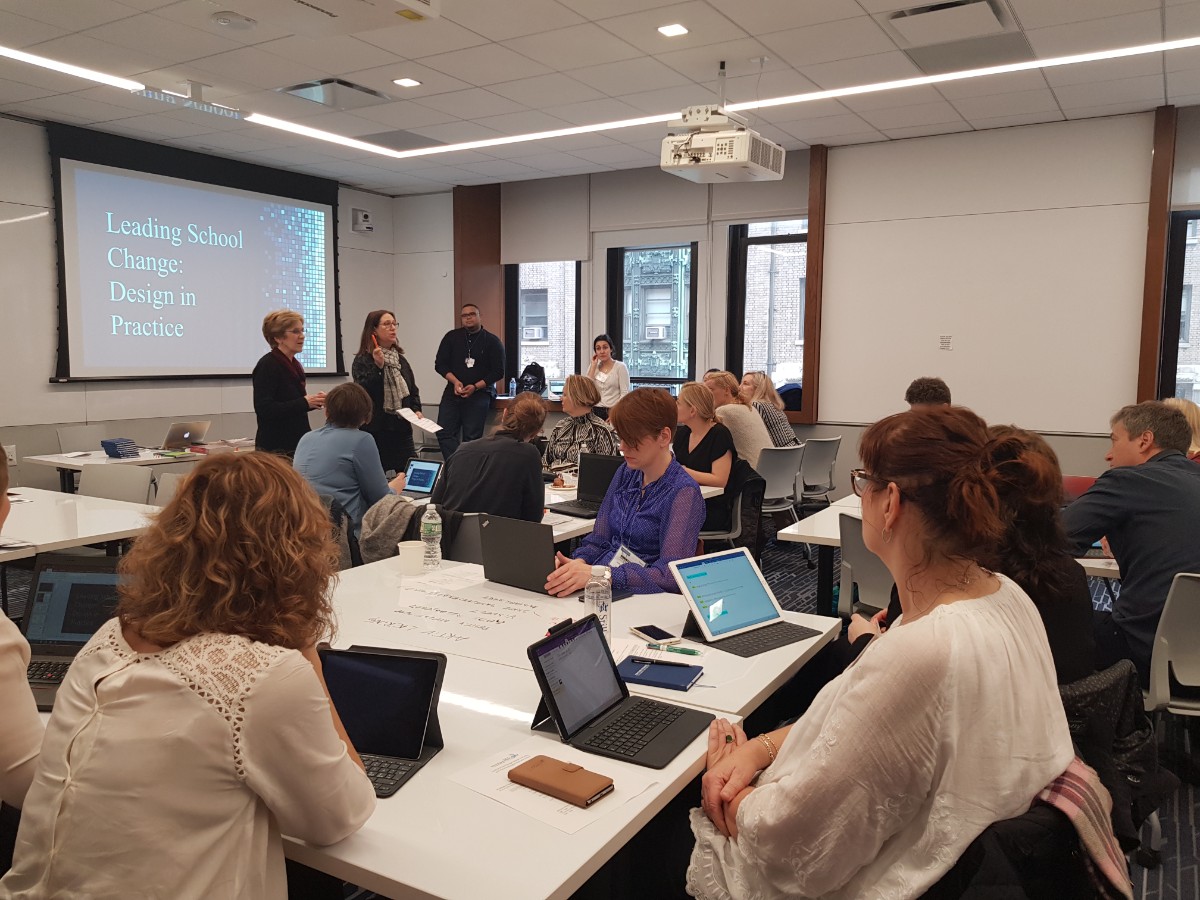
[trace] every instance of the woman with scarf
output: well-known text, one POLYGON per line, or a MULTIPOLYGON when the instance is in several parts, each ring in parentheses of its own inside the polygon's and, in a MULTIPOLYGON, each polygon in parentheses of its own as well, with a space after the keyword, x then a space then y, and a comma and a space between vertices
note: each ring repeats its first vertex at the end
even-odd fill
POLYGON ((271 312, 264 318, 262 328, 263 336, 272 349, 259 360, 252 373, 253 402, 257 420, 257 430, 255 444, 257 450, 292 456, 301 437, 310 430, 308 411, 324 407, 325 392, 307 393, 306 374, 298 358, 303 349, 305 338, 304 319, 298 312, 285 309, 271 312))
POLYGON ((397 319, 391 311, 377 310, 369 313, 366 317, 358 351, 352 363, 353 380, 366 389, 372 400, 373 414, 369 423, 362 428, 374 436, 384 470, 403 473, 408 460, 416 455, 411 424, 400 415, 400 409, 407 408, 423 419, 421 403, 413 371, 397 340, 397 319))

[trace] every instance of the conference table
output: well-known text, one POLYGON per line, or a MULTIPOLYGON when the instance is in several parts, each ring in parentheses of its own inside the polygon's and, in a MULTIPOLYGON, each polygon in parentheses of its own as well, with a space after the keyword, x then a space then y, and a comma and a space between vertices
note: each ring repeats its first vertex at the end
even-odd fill
MULTIPOLYGON (((555 543, 586 536, 595 528, 595 519, 574 517, 548 509, 543 519, 543 523, 552 525, 555 543)), ((547 507, 554 503, 576 500, 576 489, 546 485, 545 490, 545 503, 547 507)), ((722 488, 710 486, 700 486, 701 494, 704 499, 720 496, 723 492, 722 488)))
POLYGON ((21 461, 57 469, 60 481, 60 490, 64 493, 75 493, 74 473, 82 471, 86 467, 96 465, 119 465, 154 466, 201 460, 204 455, 187 452, 179 453, 173 452, 168 456, 159 455, 162 451, 142 449, 136 457, 124 458, 109 457, 103 450, 83 451, 22 457, 21 461))
MULTIPOLYGON (((704 769, 708 735, 699 735, 666 769, 656 770, 577 751, 552 734, 530 729, 541 694, 524 650, 558 621, 582 615, 583 605, 575 598, 554 598, 484 581, 479 566, 447 564, 433 575, 402 575, 400 559, 394 558, 343 572, 333 597, 338 620, 337 647, 360 645, 445 652, 448 659, 439 710, 445 748, 393 797, 381 801, 362 830, 331 847, 317 847, 287 838, 287 857, 391 898, 487 898, 502 900, 569 897, 704 769), (533 753, 543 753, 613 777, 616 791, 585 812, 538 796, 540 816, 510 805, 514 789, 498 776, 533 753)), ((839 620, 788 612, 787 619, 817 629, 818 636, 746 660, 687 640, 681 645, 702 648, 702 657, 669 656, 706 667, 701 680, 687 693, 631 685, 631 692, 657 696, 737 720, 753 710, 839 632, 839 620)), ((613 604, 614 656, 633 641, 629 626, 653 623, 679 634, 687 611, 680 595, 660 594, 633 597, 613 604)))
POLYGON ((146 529, 158 508, 148 505, 23 487, 10 489, 11 510, 0 541, 0 564, 30 557, 39 553, 73 548, 89 544, 110 542, 135 537, 146 529), (22 546, 5 547, 8 542, 19 542, 22 546))

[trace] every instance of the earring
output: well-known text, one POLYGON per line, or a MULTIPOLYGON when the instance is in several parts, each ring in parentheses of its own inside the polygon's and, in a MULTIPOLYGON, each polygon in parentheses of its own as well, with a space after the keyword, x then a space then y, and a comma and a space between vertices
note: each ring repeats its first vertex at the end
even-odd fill
POLYGON ((890 542, 892 538, 892 529, 884 527, 881 532, 882 537, 885 544, 890 542))

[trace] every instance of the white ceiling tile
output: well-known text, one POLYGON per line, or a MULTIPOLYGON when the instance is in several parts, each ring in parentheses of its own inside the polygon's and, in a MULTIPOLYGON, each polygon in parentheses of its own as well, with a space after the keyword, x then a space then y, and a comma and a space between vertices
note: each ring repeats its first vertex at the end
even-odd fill
POLYGON ((552 74, 494 84, 488 88, 494 92, 526 106, 535 108, 581 102, 603 98, 603 94, 565 75, 559 74, 552 74))
POLYGON ((493 41, 502 41, 538 32, 551 30, 582 23, 583 17, 554 0, 504 0, 504 2, 491 2, 447 4, 443 12, 444 16, 493 41))
POLYGON ((617 99, 647 114, 664 113, 683 109, 684 107, 716 102, 716 95, 699 85, 690 84, 677 87, 622 95, 617 99))
POLYGON ((914 126, 939 125, 945 123, 962 123, 962 118, 952 106, 944 100, 933 103, 929 103, 866 111, 861 111, 857 114, 872 126, 883 131, 891 131, 896 129, 914 126))
POLYGON ((1090 83, 1151 75, 1161 75, 1163 71, 1163 54, 1158 53, 1133 57, 1053 67, 1042 70, 1046 82, 1053 87, 1064 85, 1083 83, 1090 83))
POLYGON ((565 70, 629 59, 640 56, 641 52, 633 46, 591 22, 506 41, 505 46, 522 55, 556 70, 565 70))
POLYGON ((160 102, 128 92, 111 88, 107 86, 97 85, 96 87, 74 92, 70 95, 78 99, 88 100, 122 108, 129 111, 126 115, 138 115, 151 114, 164 111, 169 108, 160 102))
POLYGON ((880 142, 887 139, 883 134, 877 131, 872 130, 867 132, 854 132, 845 134, 825 135, 818 140, 808 141, 807 146, 819 144, 830 146, 845 146, 855 144, 880 142))
POLYGON ((902 139, 964 132, 973 130, 969 124, 960 120, 958 123, 943 123, 886 129, 884 133, 889 139, 902 139))
POLYGON ((108 124, 105 128, 127 132, 135 132, 142 136, 160 139, 168 138, 189 137, 207 133, 212 130, 195 123, 186 122, 166 115, 159 114, 138 116, 117 120, 108 124))
POLYGON ((587 161, 616 166, 628 163, 638 163, 648 166, 656 164, 660 157, 642 150, 626 145, 620 145, 616 147, 574 151, 573 155, 577 156, 587 161))
POLYGON ((944 102, 945 98, 932 86, 917 86, 906 88, 844 97, 839 101, 852 111, 863 112, 878 109, 913 106, 926 103, 944 102))
POLYGON ((1167 72, 1191 69, 1200 67, 1200 48, 1193 47, 1173 51, 1164 54, 1164 67, 1167 72))
POLYGON ((159 57, 175 62, 180 62, 208 56, 240 47, 239 43, 227 37, 177 23, 165 24, 165 19, 146 13, 90 29, 87 35, 117 46, 138 50, 149 47, 159 57))
POLYGON ((334 159, 320 151, 324 145, 318 142, 309 142, 306 146, 286 147, 275 147, 267 151, 245 153, 246 156, 267 164, 275 163, 291 165, 330 164, 334 159))
POLYGON ((20 49, 70 33, 73 29, 52 25, 33 19, 16 15, 5 10, 0 10, 0 40, 4 45, 20 49))
POLYGON ((1064 108, 1065 117, 1071 120, 1087 118, 1123 115, 1148 111, 1146 103, 1138 101, 1129 101, 1097 106, 1073 108, 1064 108))
POLYGON ((358 115, 394 129, 409 129, 444 123, 456 120, 456 116, 409 101, 398 101, 392 103, 363 108, 355 112, 358 115))
MULTIPOLYGON (((210 132, 236 130, 251 128, 257 129, 265 127, 239 121, 227 119, 194 109, 170 107, 168 106, 160 116, 168 117, 191 123, 203 128, 206 133, 210 132)), ((304 140, 303 138, 289 135, 287 140, 292 141, 304 140)), ((280 135, 284 133, 272 128, 273 134, 280 135)))
POLYGON ((1026 30, 1027 38, 1038 57, 1045 58, 1158 42, 1162 40, 1162 22, 1160 12, 1156 10, 1093 20, 1071 24, 1026 30))
POLYGON ((752 38, 742 38, 708 45, 658 54, 655 58, 694 81, 704 82, 714 80, 719 76, 720 62, 725 61, 727 81, 738 77, 756 77, 761 73, 791 68, 784 61, 772 55, 762 43, 752 38))
POLYGON ((501 131, 481 126, 473 122, 460 121, 438 125, 409 129, 410 132, 429 139, 430 143, 445 144, 452 144, 478 140, 483 140, 506 136, 501 131))
POLYGON ((911 0, 858 0, 860 6, 869 14, 874 14, 912 8, 914 4, 911 0))
POLYGON ((678 0, 559 0, 563 5, 577 12, 589 20, 598 20, 655 8, 674 5, 678 0))
POLYGON ((425 106, 465 119, 470 119, 521 111, 527 107, 492 92, 481 88, 473 88, 468 90, 446 93, 423 98, 419 101, 420 105, 425 106))
POLYGON ((547 108, 546 112, 557 117, 565 119, 577 125, 582 125, 636 118, 646 115, 641 111, 617 100, 609 99, 598 100, 547 108))
POLYGON ((688 79, 654 59, 643 57, 642 58, 572 70, 570 77, 611 96, 690 84, 688 79))
POLYGON ((860 17, 762 35, 760 39, 768 48, 805 74, 818 64, 896 51, 896 45, 870 17, 860 17))
POLYGON ((837 100, 828 99, 799 103, 748 111, 744 113, 750 120, 752 124, 756 121, 763 121, 778 125, 812 119, 839 116, 852 115, 851 111, 837 100))
POLYGON ((1168 102, 1176 102, 1172 98, 1178 96, 1185 96, 1200 93, 1200 69, 1191 69, 1168 73, 1167 80, 1168 102))
POLYGON ((1038 113, 1030 113, 990 118, 968 119, 971 125, 978 130, 983 130, 993 128, 1008 127, 1062 121, 1066 118, 1058 110, 1038 113))
POLYGON ((488 43, 486 38, 443 17, 416 22, 409 22, 390 28, 358 33, 356 37, 395 54, 400 57, 410 59, 427 55, 444 53, 488 43))
POLYGON ((139 73, 136 79, 153 87, 185 92, 188 81, 194 81, 204 85, 204 99, 224 104, 228 98, 260 91, 261 87, 226 76, 218 78, 214 73, 202 69, 192 63, 188 62, 176 65, 139 73))
POLYGON ((1057 113, 1059 109, 1055 96, 1049 89, 1036 90, 969 98, 960 98, 953 101, 954 108, 966 119, 970 121, 1020 115, 1037 114, 1050 112, 1057 113))
POLYGON ((1164 32, 1165 40, 1172 40, 1190 37, 1200 33, 1200 2, 1193 1, 1178 5, 1168 5, 1165 9, 1165 27, 1164 32))
POLYGON ((41 112, 57 112, 77 120, 84 120, 97 123, 134 116, 135 113, 126 108, 80 97, 73 94, 64 94, 59 96, 45 97, 33 101, 41 112))
POLYGON ((567 153, 559 152, 542 152, 522 158, 522 164, 533 168, 558 174, 562 170, 579 168, 582 163, 580 158, 567 153))
POLYGON ((797 66, 800 72, 824 90, 878 83, 919 76, 923 74, 903 52, 894 51, 849 59, 836 60, 820 64, 797 66))
POLYGON ((859 16, 863 13, 862 7, 854 0, 775 0, 755 0, 751 3, 744 0, 708 0, 711 4, 750 34, 764 34, 796 27, 800 27, 859 16))
POLYGON ((621 133, 617 130, 605 133, 593 132, 551 139, 545 141, 528 144, 532 147, 539 147, 546 152, 558 151, 563 152, 572 152, 576 150, 615 145, 620 142, 609 136, 621 133))
POLYGON ((1070 109, 1136 102, 1154 105, 1165 102, 1164 79, 1160 76, 1148 76, 1139 78, 1126 79, 1086 84, 1061 86, 1053 89, 1055 95, 1064 111, 1070 113, 1070 109))
POLYGON ((190 147, 201 145, 208 149, 223 153, 229 152, 238 153, 265 152, 274 147, 274 143, 246 133, 234 132, 208 133, 199 137, 184 136, 168 140, 168 142, 190 147))
POLYGON ((535 168, 525 164, 504 160, 495 160, 488 162, 472 164, 462 167, 478 174, 502 180, 544 177, 541 172, 535 168))
POLYGON ((36 99, 47 96, 51 93, 45 89, 15 81, 5 79, 0 81, 0 104, 17 103, 36 99))
MULTIPOLYGON (((133 50, 95 39, 84 34, 73 34, 40 43, 29 48, 29 52, 103 72, 107 74, 128 77, 147 70, 156 68, 168 62, 168 58, 148 52, 143 49, 133 50)), ((87 80, 79 80, 80 86, 87 86, 87 80)))
MULTIPOLYGON (((820 89, 815 83, 791 68, 774 71, 766 71, 762 75, 746 76, 727 79, 726 88, 727 102, 734 103, 748 102, 814 92, 820 89)), ((714 81, 706 81, 703 86, 715 95, 718 84, 714 81)))
POLYGON ((450 166, 438 166, 420 170, 420 178, 452 185, 462 184, 469 180, 474 181, 478 178, 477 174, 469 170, 450 166))
POLYGON ((377 121, 365 118, 349 112, 335 111, 324 111, 311 116, 295 119, 298 124, 343 136, 356 137, 377 133, 381 131, 380 125, 377 121))
POLYGON ((546 74, 550 71, 546 66, 529 59, 499 44, 489 44, 452 52, 419 58, 422 64, 475 85, 483 85, 546 74))
POLYGON ((247 46, 287 36, 288 31, 267 21, 258 20, 251 28, 243 30, 233 29, 216 24, 212 17, 215 12, 223 10, 225 7, 203 0, 184 0, 184 2, 174 2, 154 10, 153 14, 165 21, 178 23, 229 39, 240 45, 247 46))
POLYGON ((688 2, 600 20, 601 26, 647 53, 653 55, 720 42, 747 38, 748 34, 702 0, 688 2), (667 37, 656 31, 660 26, 679 23, 689 29, 688 34, 676 37, 667 37))
POLYGON ((256 45, 255 50, 266 52, 295 62, 313 66, 334 75, 391 64, 400 63, 399 58, 393 53, 352 37, 343 36, 328 36, 317 39, 301 36, 292 36, 256 45))
POLYGON ((415 100, 425 96, 470 88, 472 85, 413 61, 397 61, 391 64, 373 68, 349 71, 341 76, 344 80, 370 88, 398 100, 415 100), (410 88, 402 87, 393 83, 396 78, 408 77, 421 82, 418 86, 410 88))
POLYGON ((245 47, 192 61, 189 66, 210 74, 212 81, 219 84, 222 79, 230 78, 262 88, 273 89, 320 79, 330 74, 310 64, 296 62, 259 51, 255 48, 245 47))
POLYGON ((1042 69, 966 79, 939 84, 937 88, 944 97, 951 100, 967 97, 984 96, 992 94, 1014 93, 1021 91, 1042 89, 1047 86, 1042 69))
POLYGON ((89 0, 82 2, 75 0, 4 0, 5 11, 75 31, 80 31, 109 22, 135 15, 140 11, 136 8, 113 0, 89 0))
MULTIPOLYGON (((9 59, 0 57, 0 79, 10 80, 36 87, 48 94, 69 93, 95 86, 95 82, 9 59)), ((111 91, 119 91, 119 88, 105 88, 111 91)))
POLYGON ((524 112, 520 112, 475 119, 476 124, 506 135, 525 134, 559 129, 571 127, 571 123, 536 110, 531 110, 524 112))
POLYGON ((810 143, 815 143, 830 135, 864 134, 873 134, 880 138, 879 132, 861 118, 852 114, 844 114, 835 116, 821 117, 785 123, 778 125, 786 132, 797 138, 810 143))
POLYGON ((1008 0, 1023 29, 1029 29, 1080 22, 1091 19, 1117 16, 1122 14, 1159 9, 1159 0, 1085 0, 1081 3, 1076 0, 1008 0))

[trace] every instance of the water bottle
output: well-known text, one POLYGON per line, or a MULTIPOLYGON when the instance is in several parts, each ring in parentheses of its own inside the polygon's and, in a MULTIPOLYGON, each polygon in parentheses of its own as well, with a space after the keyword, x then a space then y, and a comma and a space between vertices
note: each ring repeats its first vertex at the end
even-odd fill
POLYGON ((509 379, 508 386, 508 393, 511 398, 516 396, 517 385, 516 378, 514 377, 509 379))
POLYGON ((600 565, 593 565, 591 569, 591 575, 585 587, 584 597, 585 607, 585 615, 596 614, 604 634, 605 641, 611 645, 611 616, 612 590, 611 573, 609 567, 600 565))
POLYGON ((434 504, 430 503, 422 517, 420 531, 422 540, 424 544, 423 567, 426 570, 440 569, 441 559, 441 548, 442 520, 434 504))

